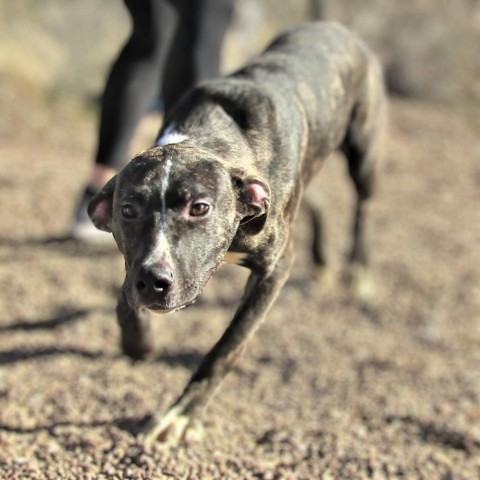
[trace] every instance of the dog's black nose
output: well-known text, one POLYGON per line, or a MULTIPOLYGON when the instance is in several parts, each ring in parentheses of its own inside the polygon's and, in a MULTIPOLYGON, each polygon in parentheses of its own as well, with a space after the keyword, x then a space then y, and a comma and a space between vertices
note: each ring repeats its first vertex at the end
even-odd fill
POLYGON ((137 274, 135 286, 138 292, 144 297, 158 298, 166 295, 171 288, 174 282, 173 273, 169 268, 163 267, 141 267, 137 274))

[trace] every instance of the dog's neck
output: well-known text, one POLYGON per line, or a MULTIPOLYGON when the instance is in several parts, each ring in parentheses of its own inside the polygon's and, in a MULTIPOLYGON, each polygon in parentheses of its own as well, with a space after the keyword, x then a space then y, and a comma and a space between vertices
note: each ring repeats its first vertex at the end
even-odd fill
POLYGON ((239 163, 245 168, 249 170, 255 165, 255 155, 245 133, 235 121, 221 106, 213 104, 207 109, 203 109, 201 113, 194 113, 186 118, 172 118, 163 126, 155 146, 164 146, 174 144, 189 146, 207 151, 222 159, 222 163, 228 164, 236 168, 240 167, 239 163))

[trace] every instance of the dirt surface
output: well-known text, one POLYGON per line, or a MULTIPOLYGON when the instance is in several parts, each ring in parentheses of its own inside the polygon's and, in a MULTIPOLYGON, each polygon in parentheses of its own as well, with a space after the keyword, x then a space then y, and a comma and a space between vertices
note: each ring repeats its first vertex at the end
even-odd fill
MULTIPOLYGON (((247 272, 236 266, 220 269, 196 305, 179 313, 156 318, 155 329, 158 352, 156 359, 134 363, 119 353, 119 334, 114 317, 115 291, 122 282, 122 261, 113 244, 93 246, 47 240, 65 233, 78 194, 88 174, 94 143, 94 120, 65 106, 48 112, 20 102, 10 104, 10 121, 0 128, 0 226, 0 479, 392 479, 459 480, 480 478, 480 167, 479 116, 472 111, 396 101, 392 102, 388 154, 380 170, 378 195, 372 204, 372 235, 375 296, 367 305, 351 301, 342 283, 340 266, 332 285, 315 285, 307 252, 309 233, 303 216, 298 221, 298 255, 290 282, 210 406, 205 419, 207 436, 202 443, 181 447, 156 446, 151 453, 144 452, 135 435, 149 413, 167 408, 180 392, 202 356, 223 332, 241 295, 247 272)), ((333 265, 341 265, 348 249, 352 195, 341 157, 333 157, 310 190, 311 197, 324 203, 328 218, 329 249, 333 265)))

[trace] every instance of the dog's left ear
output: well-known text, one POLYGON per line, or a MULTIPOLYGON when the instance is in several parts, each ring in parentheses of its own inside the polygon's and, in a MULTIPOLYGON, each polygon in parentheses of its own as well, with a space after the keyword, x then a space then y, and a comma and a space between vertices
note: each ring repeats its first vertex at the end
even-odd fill
POLYGON ((116 175, 110 180, 109 180, 99 193, 94 196, 90 201, 87 210, 89 216, 96 228, 108 232, 112 232, 113 197, 116 184, 116 175))
POLYGON ((233 178, 233 182, 234 188, 237 194, 239 212, 243 217, 240 223, 243 224, 248 222, 267 213, 270 206, 270 189, 267 183, 262 179, 258 177, 246 177, 235 175, 233 178))

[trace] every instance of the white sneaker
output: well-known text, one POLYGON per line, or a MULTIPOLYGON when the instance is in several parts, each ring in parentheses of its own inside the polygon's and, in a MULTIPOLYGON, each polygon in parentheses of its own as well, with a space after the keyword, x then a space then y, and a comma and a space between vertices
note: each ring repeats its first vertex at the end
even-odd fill
POLYGON ((74 221, 70 231, 70 237, 77 240, 96 242, 105 242, 112 241, 113 237, 110 233, 102 231, 96 228, 89 217, 87 211, 88 204, 95 194, 95 193, 91 187, 87 187, 84 192, 77 208, 74 221))

